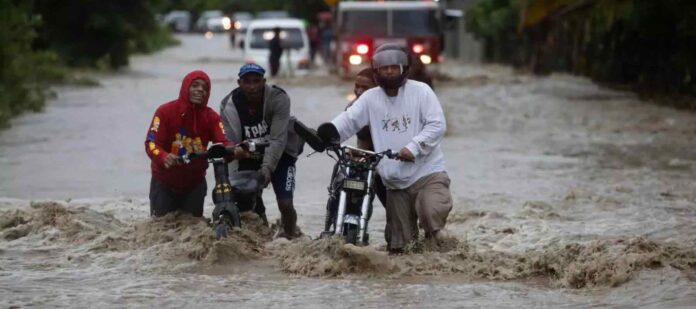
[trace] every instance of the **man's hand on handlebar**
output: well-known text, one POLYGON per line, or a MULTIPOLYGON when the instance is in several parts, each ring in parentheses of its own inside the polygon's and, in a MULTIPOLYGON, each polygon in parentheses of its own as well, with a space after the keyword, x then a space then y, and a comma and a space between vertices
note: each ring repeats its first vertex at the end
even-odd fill
POLYGON ((179 165, 183 163, 182 162, 179 157, 179 156, 176 155, 171 153, 168 153, 164 160, 164 167, 167 169, 173 166, 179 165))
POLYGON ((232 151, 233 154, 234 152, 234 158, 238 160, 250 158, 251 156, 251 154, 245 149, 239 145, 235 145, 237 146, 230 146, 234 148, 232 151))
POLYGON ((411 152, 408 148, 405 147, 401 149, 398 154, 398 159, 402 161, 409 162, 414 162, 415 160, 415 158, 411 152))

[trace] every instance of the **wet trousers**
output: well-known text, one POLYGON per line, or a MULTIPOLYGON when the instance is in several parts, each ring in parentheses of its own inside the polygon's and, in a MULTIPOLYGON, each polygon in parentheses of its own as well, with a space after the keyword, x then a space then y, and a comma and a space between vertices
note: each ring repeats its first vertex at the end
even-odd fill
POLYGON ((161 183, 152 177, 151 180, 149 197, 150 201, 150 209, 151 216, 159 217, 165 215, 170 212, 177 211, 187 212, 197 217, 201 217, 203 214, 204 199, 206 195, 207 187, 207 183, 205 179, 189 192, 183 193, 174 193, 161 183))
POLYGON ((387 190, 387 196, 385 237, 389 250, 402 249, 408 244, 417 239, 418 233, 418 224, 422 227, 427 235, 444 228, 447 217, 453 206, 450 190, 450 180, 446 172, 438 172, 423 177, 407 188, 396 190, 387 190))

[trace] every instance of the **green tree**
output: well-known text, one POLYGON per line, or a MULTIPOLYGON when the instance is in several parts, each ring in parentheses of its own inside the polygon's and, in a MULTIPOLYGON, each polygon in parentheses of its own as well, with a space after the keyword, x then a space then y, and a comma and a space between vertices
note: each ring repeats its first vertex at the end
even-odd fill
POLYGON ((26 110, 39 111, 43 107, 45 90, 48 82, 61 80, 64 75, 59 66, 60 60, 54 53, 47 51, 34 51, 31 46, 37 35, 36 29, 40 23, 38 17, 30 14, 27 4, 20 1, 0 0, 0 29, 4 29, 0 33, 0 127, 6 126, 8 120, 26 110))
POLYGON ((69 65, 86 66, 93 66, 101 62, 112 68, 118 68, 128 64, 129 54, 140 51, 149 51, 154 49, 150 40, 153 33, 158 33, 162 30, 154 17, 158 7, 163 5, 158 1, 122 0, 33 0, 33 11, 42 17, 42 26, 39 39, 35 44, 36 48, 55 50, 69 65))

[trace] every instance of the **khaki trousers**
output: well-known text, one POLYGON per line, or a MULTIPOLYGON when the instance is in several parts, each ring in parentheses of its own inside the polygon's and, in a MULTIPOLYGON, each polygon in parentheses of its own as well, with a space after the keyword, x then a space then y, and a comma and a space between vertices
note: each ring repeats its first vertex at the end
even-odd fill
POLYGON ((446 172, 439 172, 422 177, 408 188, 396 190, 387 190, 387 196, 385 237, 389 249, 402 249, 408 244, 416 239, 418 235, 418 223, 425 231, 427 236, 445 227, 447 217, 453 206, 450 190, 450 180, 446 172))

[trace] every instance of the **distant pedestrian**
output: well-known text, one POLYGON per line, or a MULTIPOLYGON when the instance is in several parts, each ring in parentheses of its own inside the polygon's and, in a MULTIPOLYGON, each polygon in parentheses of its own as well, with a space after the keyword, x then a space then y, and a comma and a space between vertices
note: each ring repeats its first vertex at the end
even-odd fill
POLYGON ((324 23, 320 29, 320 33, 321 49, 322 57, 325 65, 328 65, 332 63, 331 48, 331 43, 333 39, 333 35, 331 27, 328 23, 324 23))
POLYGON ((279 70, 280 66, 280 60, 283 52, 282 41, 281 43, 280 33, 281 31, 279 27, 275 27, 273 30, 274 35, 272 39, 270 40, 269 45, 270 54, 269 57, 269 66, 271 70, 271 76, 274 77, 276 76, 279 70))
POLYGON ((311 24, 307 29, 307 33, 309 41, 310 47, 310 64, 314 66, 314 63, 319 43, 319 30, 316 24, 311 24))

